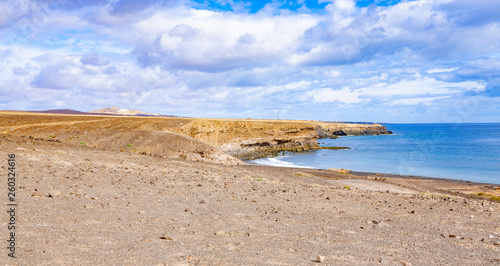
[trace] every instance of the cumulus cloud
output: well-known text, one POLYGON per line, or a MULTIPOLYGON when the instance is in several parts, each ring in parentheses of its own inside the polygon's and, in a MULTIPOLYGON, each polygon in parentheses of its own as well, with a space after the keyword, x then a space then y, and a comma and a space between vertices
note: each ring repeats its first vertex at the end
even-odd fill
POLYGON ((86 53, 81 57, 80 62, 86 65, 100 66, 104 66, 109 64, 109 60, 103 56, 98 54, 89 52, 90 53, 86 53))
MULTIPOLYGON (((370 5, 362 8, 353 0, 320 1, 314 5, 307 1, 285 2, 273 1, 260 5, 230 0, 213 2, 189 1, 132 1, 128 0, 52 1, 8 1, 0 2, 2 13, 0 20, 0 61, 4 65, 0 70, 0 94, 9 95, 10 90, 18 90, 18 100, 8 96, 12 105, 34 108, 61 106, 77 99, 85 99, 81 106, 84 110, 120 103, 144 111, 195 116, 208 115, 228 117, 244 117, 275 118, 278 112, 294 118, 336 120, 365 120, 367 114, 357 107, 394 118, 385 108, 398 108, 398 113, 410 115, 414 113, 433 121, 436 113, 445 112, 447 102, 469 97, 492 99, 500 97, 500 59, 500 20, 494 0, 470 1, 466 0, 404 1, 386 6, 370 5), (344 111, 334 111, 334 107, 340 105, 344 111)), ((483 100, 494 107, 496 100, 483 100)), ((0 108, 10 109, 6 100, 0 108)))

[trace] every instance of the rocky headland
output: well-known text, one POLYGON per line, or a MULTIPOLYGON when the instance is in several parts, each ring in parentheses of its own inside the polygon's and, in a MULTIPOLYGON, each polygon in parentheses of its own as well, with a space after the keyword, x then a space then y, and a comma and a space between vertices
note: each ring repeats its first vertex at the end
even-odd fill
MULTIPOLYGON (((0 150, 4 157, 0 170, 6 175, 9 170, 7 155, 15 154, 16 196, 19 206, 16 218, 16 259, 7 257, 7 249, 3 249, 1 263, 8 265, 352 265, 497 265, 500 261, 500 204, 492 198, 500 196, 500 187, 496 185, 397 176, 373 173, 355 173, 345 169, 320 170, 272 167, 246 164, 228 153, 236 156, 260 149, 277 150, 315 147, 321 132, 336 134, 389 133, 377 125, 336 125, 310 121, 287 121, 162 118, 36 114, 0 112, 0 150)), ((1 226, 0 234, 6 240, 9 232, 6 226, 1 226)), ((9 218, 5 211, 0 220, 4 225, 9 218)), ((1 203, 6 206, 7 196, 1 203)))
POLYGON ((137 153, 167 158, 179 158, 194 161, 203 161, 227 164, 238 164, 243 160, 250 160, 276 154, 283 151, 307 151, 321 148, 316 140, 323 138, 334 138, 344 135, 367 135, 392 134, 384 126, 377 124, 328 123, 315 121, 291 120, 212 119, 161 117, 134 117, 91 115, 68 115, 38 114, 18 112, 3 112, 0 124, 0 133, 27 137, 56 142, 61 142, 77 145, 83 145, 108 150, 137 153))

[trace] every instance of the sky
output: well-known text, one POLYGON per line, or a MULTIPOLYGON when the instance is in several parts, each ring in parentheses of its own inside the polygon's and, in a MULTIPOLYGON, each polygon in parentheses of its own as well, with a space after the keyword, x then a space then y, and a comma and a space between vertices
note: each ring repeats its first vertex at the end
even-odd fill
POLYGON ((0 110, 28 110, 71 109, 86 111, 112 106, 154 113, 196 117, 273 119, 299 119, 337 121, 362 121, 400 123, 451 123, 500 122, 500 4, 495 0, 288 0, 255 1, 237 0, 33 0, 2 0, 0 8, 0 110))

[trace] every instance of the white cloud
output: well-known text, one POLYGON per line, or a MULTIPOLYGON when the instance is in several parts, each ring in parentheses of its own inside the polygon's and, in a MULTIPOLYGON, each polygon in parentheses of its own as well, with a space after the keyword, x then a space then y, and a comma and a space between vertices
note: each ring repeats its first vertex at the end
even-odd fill
POLYGON ((439 96, 435 97, 428 97, 414 98, 402 99, 396 100, 388 104, 391 105, 414 105, 425 104, 429 104, 434 101, 440 99, 445 99, 451 97, 449 96, 439 96))
MULTIPOLYGON (((1 1, 0 38, 0 91, 2 108, 12 109, 21 107, 47 109, 77 101, 84 110, 120 103, 147 111, 198 115, 230 116, 245 115, 274 116, 277 111, 306 118, 322 119, 332 102, 342 104, 343 109, 329 112, 363 120, 367 113, 378 113, 388 106, 408 115, 417 109, 422 118, 435 119, 431 115, 446 111, 442 103, 479 95, 496 97, 500 95, 499 79, 500 21, 496 7, 488 0, 473 3, 465 0, 447 1, 406 1, 387 7, 358 8, 353 0, 320 1, 328 4, 325 10, 318 12, 304 8, 296 11, 280 10, 281 2, 273 2, 255 14, 245 11, 249 6, 227 0, 237 12, 205 10, 202 3, 193 8, 190 1, 134 1, 107 0, 46 2, 48 1, 1 1)), ((494 101, 485 101, 496 114, 500 113, 494 101)), ((495 117, 485 113, 485 117, 495 117)))
POLYGON ((433 68, 435 69, 431 69, 427 71, 428 74, 441 73, 451 72, 457 70, 457 68, 433 68))
POLYGON ((403 80, 392 84, 386 83, 379 83, 366 87, 358 89, 352 89, 345 87, 340 90, 334 90, 330 88, 318 89, 310 92, 309 94, 317 103, 332 102, 339 102, 349 104, 365 102, 376 100, 392 104, 404 104, 406 105, 423 102, 430 102, 436 99, 447 98, 451 95, 461 95, 466 92, 476 92, 484 90, 486 86, 483 82, 468 81, 455 83, 439 81, 432 78, 425 77, 412 80, 403 80), (390 100, 394 98, 399 98, 394 101, 390 100))
POLYGON ((363 100, 358 97, 362 94, 357 91, 352 90, 346 87, 345 87, 340 90, 334 90, 330 88, 325 88, 312 91, 307 94, 312 97, 315 101, 319 103, 332 102, 338 102, 348 104, 360 103, 363 100))

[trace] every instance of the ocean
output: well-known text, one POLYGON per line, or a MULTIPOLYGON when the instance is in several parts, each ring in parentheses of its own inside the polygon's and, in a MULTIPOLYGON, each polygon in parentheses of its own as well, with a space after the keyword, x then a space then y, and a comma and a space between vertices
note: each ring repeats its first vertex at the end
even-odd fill
POLYGON ((357 171, 456 179, 477 182, 500 184, 500 124, 384 124, 394 135, 362 136, 346 136, 335 139, 319 139, 320 146, 344 146, 352 148, 347 150, 319 150, 296 153, 287 152, 277 157, 254 160, 253 163, 278 166, 316 168, 322 169, 335 168, 342 168, 357 171))

